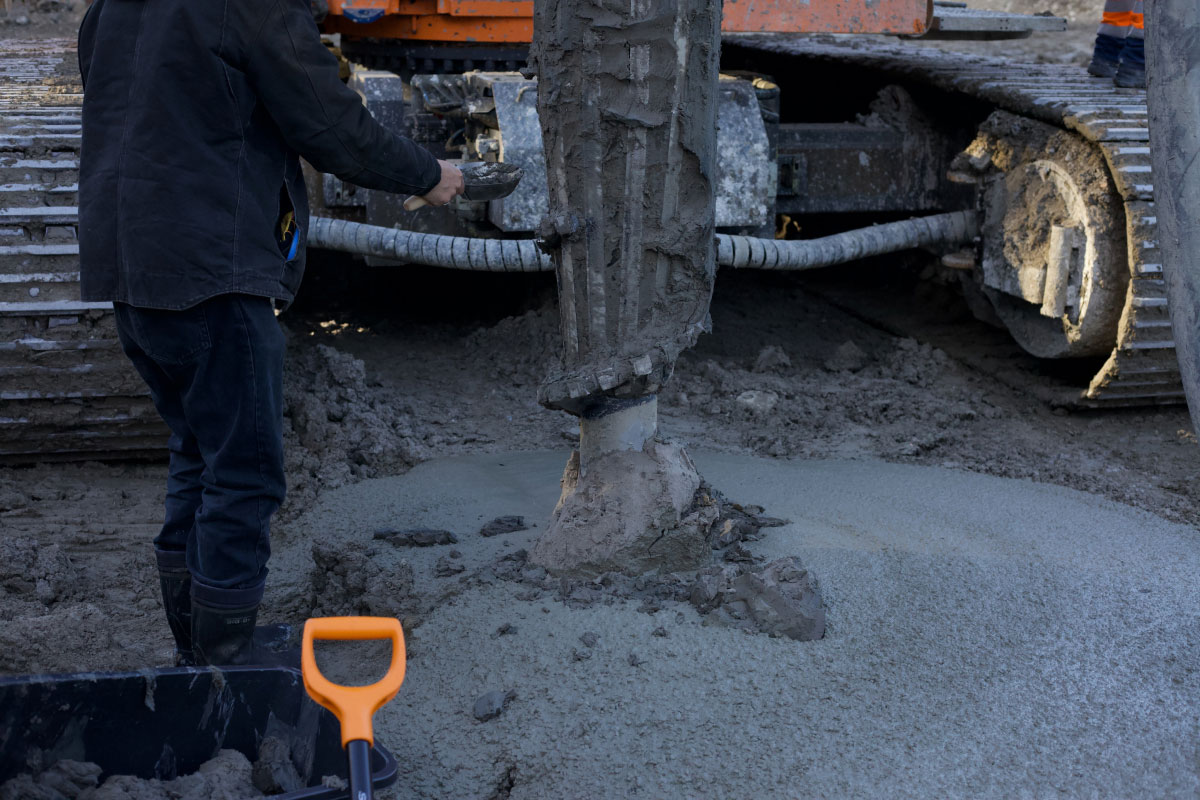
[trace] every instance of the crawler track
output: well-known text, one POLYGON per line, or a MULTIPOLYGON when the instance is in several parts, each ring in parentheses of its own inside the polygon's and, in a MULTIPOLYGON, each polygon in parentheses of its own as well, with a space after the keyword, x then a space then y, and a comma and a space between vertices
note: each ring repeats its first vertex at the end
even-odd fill
POLYGON ((860 65, 907 80, 927 83, 949 92, 983 99, 1000 108, 1073 131, 1100 148, 1125 206, 1130 285, 1113 352, 1078 400, 1081 405, 1100 407, 1185 402, 1172 335, 1157 237, 1145 91, 1116 88, 1110 80, 1093 78, 1076 66, 1014 63, 1000 59, 935 50, 865 38, 735 36, 726 42, 754 50, 799 58, 860 65))
POLYGON ((120 352, 110 304, 79 301, 77 225, 77 184, 82 94, 74 61, 74 42, 68 40, 0 41, 0 459, 82 458, 133 454, 165 447, 165 430, 136 374, 120 352))

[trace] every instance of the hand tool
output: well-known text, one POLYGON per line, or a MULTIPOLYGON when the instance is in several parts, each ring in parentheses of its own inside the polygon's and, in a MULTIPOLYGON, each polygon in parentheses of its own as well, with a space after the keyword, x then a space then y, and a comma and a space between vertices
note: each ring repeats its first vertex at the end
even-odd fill
MULTIPOLYGON (((506 197, 514 191, 523 175, 522 169, 514 164, 499 162, 469 162, 463 163, 452 161, 462 171, 464 182, 463 198, 473 201, 485 201, 506 197)), ((430 204, 422 196, 412 195, 403 202, 404 211, 412 211, 430 204)))
POLYGON ((396 695, 403 681, 405 672, 405 647, 402 627, 398 619, 381 617, 328 617, 308 619, 304 627, 301 658, 303 682, 310 696, 318 703, 333 713, 341 722, 342 744, 348 754, 351 800, 372 800, 370 754, 374 743, 372 719, 375 712, 396 695), (358 640, 390 639, 392 643, 391 663, 385 676, 375 683, 364 686, 346 686, 333 683, 322 675, 315 661, 314 642, 318 640, 358 640))

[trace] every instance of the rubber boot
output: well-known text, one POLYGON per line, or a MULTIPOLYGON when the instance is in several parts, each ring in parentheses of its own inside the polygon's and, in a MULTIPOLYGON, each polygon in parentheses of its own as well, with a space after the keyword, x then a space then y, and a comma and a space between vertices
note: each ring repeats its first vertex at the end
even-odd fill
POLYGON ((1120 63, 1117 71, 1114 76, 1115 85, 1122 88, 1145 88, 1146 84, 1145 58, 1144 51, 1144 40, 1130 38, 1126 42, 1121 54, 1120 63))
POLYGON ((196 663, 202 666, 224 666, 243 665, 253 663, 253 637, 258 610, 258 604, 241 608, 215 608, 193 600, 192 633, 196 663))
POLYGON ((1092 75, 1098 77, 1111 79, 1115 76, 1118 70, 1119 66, 1118 62, 1104 60, 1094 56, 1087 68, 1087 72, 1092 75))
POLYGON ((192 638, 196 664, 204 666, 233 666, 249 664, 300 668, 300 653, 294 630, 290 625, 280 624, 256 626, 259 607, 263 593, 263 584, 247 589, 219 589, 193 580, 192 591, 192 638))
POLYGON ((192 642, 192 608, 191 593, 192 577, 187 567, 184 551, 155 549, 163 604, 168 624, 176 644, 174 660, 175 666, 191 666, 195 664, 192 642))
POLYGON ((258 610, 263 594, 265 581, 251 587, 234 589, 213 587, 197 579, 192 581, 192 641, 197 665, 228 666, 252 663, 252 645, 258 610))
POLYGON ((1124 40, 1105 34, 1098 34, 1095 40, 1092 59, 1087 68, 1088 73, 1095 76, 1112 79, 1118 71, 1120 57, 1124 44, 1124 40))

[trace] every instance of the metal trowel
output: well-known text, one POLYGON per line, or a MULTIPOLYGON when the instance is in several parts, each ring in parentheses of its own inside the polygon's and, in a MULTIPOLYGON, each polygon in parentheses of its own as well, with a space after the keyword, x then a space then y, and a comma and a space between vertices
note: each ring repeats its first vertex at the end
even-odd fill
MULTIPOLYGON (((523 174, 522 169, 514 164, 498 162, 469 162, 463 163, 451 162, 458 166, 463 175, 464 183, 463 198, 472 201, 488 201, 506 197, 515 190, 523 174)), ((421 196, 414 195, 407 198, 402 205, 405 211, 413 211, 430 204, 421 196)))

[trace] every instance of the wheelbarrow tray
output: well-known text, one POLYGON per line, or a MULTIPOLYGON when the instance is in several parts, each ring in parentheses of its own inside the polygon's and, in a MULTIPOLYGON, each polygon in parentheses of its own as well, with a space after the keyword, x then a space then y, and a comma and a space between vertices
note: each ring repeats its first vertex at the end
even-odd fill
MULTIPOLYGON (((292 761, 307 788, 270 796, 287 800, 336 800, 349 797, 349 790, 322 786, 324 776, 349 777, 337 718, 308 698, 298 669, 251 666, 223 668, 176 668, 130 672, 0 677, 0 783, 22 772, 39 773, 63 758, 99 764, 103 779, 115 774, 167 780, 191 773, 223 749, 237 750, 254 763, 264 736, 272 735, 288 743, 292 761)), ((372 783, 377 789, 393 784, 397 778, 397 762, 388 751, 376 743, 371 755, 372 783)))

